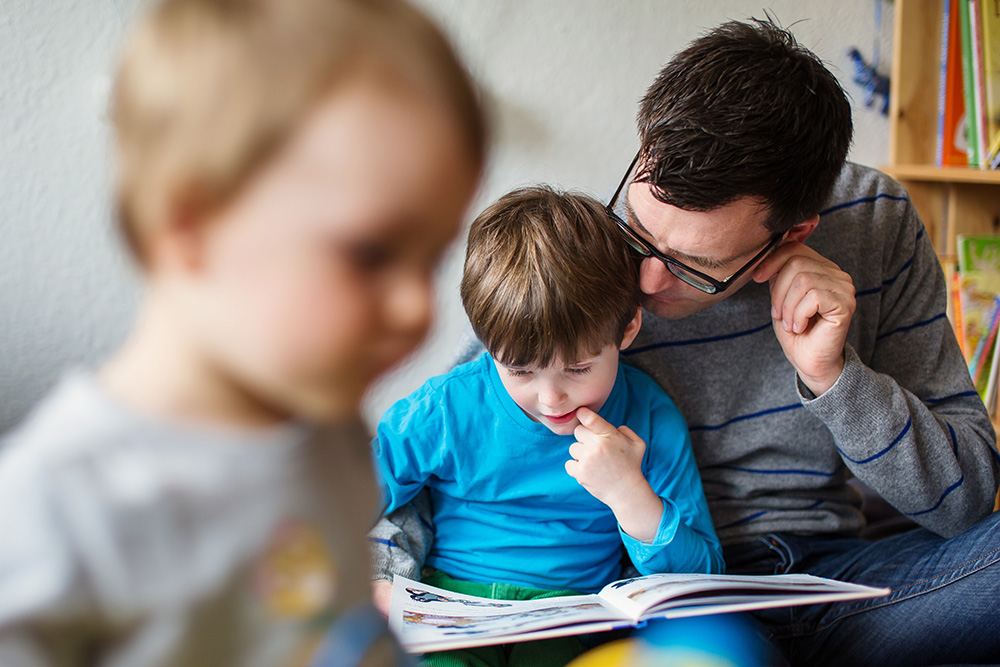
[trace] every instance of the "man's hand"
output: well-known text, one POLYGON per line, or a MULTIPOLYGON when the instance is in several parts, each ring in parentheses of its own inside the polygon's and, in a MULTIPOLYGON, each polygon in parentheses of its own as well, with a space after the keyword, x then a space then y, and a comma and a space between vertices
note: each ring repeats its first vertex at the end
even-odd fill
POLYGON ((372 593, 373 603, 377 610, 381 612, 388 619, 392 590, 393 586, 391 581, 383 579, 372 580, 372 593))
POLYGON ((577 440, 569 449, 571 459, 565 463, 566 472, 581 484, 594 497, 609 506, 624 531, 639 541, 648 541, 655 537, 662 515, 663 505, 642 473, 641 465, 646 446, 645 442, 625 425, 617 429, 591 410, 581 407, 576 414, 581 424, 573 431, 577 440))
POLYGON ((782 245, 758 266, 752 277, 758 283, 769 281, 774 331, 786 357, 793 366, 804 384, 817 396, 822 395, 837 381, 844 367, 844 349, 848 330, 856 308, 855 291, 852 279, 835 264, 798 241, 791 241, 782 245))

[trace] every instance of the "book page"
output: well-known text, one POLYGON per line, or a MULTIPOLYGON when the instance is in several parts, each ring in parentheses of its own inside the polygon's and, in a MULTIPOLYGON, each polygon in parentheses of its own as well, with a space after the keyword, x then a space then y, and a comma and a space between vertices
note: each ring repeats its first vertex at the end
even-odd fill
MULTIPOLYGON (((698 607, 703 613, 718 613, 738 610, 731 605, 738 605, 740 609, 750 609, 882 596, 888 593, 887 589, 874 588, 802 574, 759 576, 741 575, 673 574, 655 574, 614 582, 603 589, 598 595, 635 622, 652 612, 685 607, 698 607)), ((690 613, 671 613, 664 616, 695 615, 690 613)))
POLYGON ((525 601, 501 601, 459 594, 401 577, 395 576, 389 621, 404 647, 412 651, 427 651, 538 638, 611 628, 621 625, 621 618, 595 595, 565 596, 525 601), (560 631, 534 637, 533 632, 560 627, 560 631), (603 622, 598 626, 586 626, 598 621, 603 622), (618 623, 606 623, 617 619, 618 623))

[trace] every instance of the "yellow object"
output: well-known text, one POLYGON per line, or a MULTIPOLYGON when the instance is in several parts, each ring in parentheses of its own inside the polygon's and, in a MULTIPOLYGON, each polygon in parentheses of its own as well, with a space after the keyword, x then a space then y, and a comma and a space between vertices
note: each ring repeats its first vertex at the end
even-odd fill
POLYGON ((586 652, 571 662, 567 667, 624 667, 635 664, 636 646, 636 639, 622 639, 608 643, 586 652))

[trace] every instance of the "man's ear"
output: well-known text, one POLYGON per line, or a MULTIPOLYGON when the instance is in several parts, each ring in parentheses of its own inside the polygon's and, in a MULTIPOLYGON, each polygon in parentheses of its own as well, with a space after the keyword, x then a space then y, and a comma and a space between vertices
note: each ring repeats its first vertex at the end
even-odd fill
POLYGON ((628 324, 624 333, 622 342, 619 348, 621 350, 628 348, 634 340, 638 333, 641 327, 642 317, 642 308, 638 307, 635 315, 632 320, 628 324))
POLYGON ((801 243, 807 239, 815 229, 819 222, 819 215, 796 224, 789 229, 786 236, 786 240, 797 241, 801 243))

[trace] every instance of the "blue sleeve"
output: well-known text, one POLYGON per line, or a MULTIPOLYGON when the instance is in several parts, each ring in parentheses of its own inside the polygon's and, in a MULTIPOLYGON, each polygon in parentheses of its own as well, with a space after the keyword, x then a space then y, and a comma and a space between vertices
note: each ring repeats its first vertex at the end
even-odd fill
POLYGON ((721 546, 714 530, 694 456, 687 427, 678 409, 662 391, 656 388, 660 395, 651 397, 650 426, 647 433, 644 469, 648 482, 663 502, 664 511, 656 534, 651 541, 644 542, 634 539, 619 528, 624 545, 638 571, 643 575, 664 572, 722 573, 724 569, 721 546))
POLYGON ((424 487, 431 476, 437 474, 445 463, 444 418, 437 393, 426 385, 408 397, 399 401, 389 408, 378 423, 376 436, 372 442, 373 457, 382 496, 384 514, 389 514, 414 499, 424 487))

